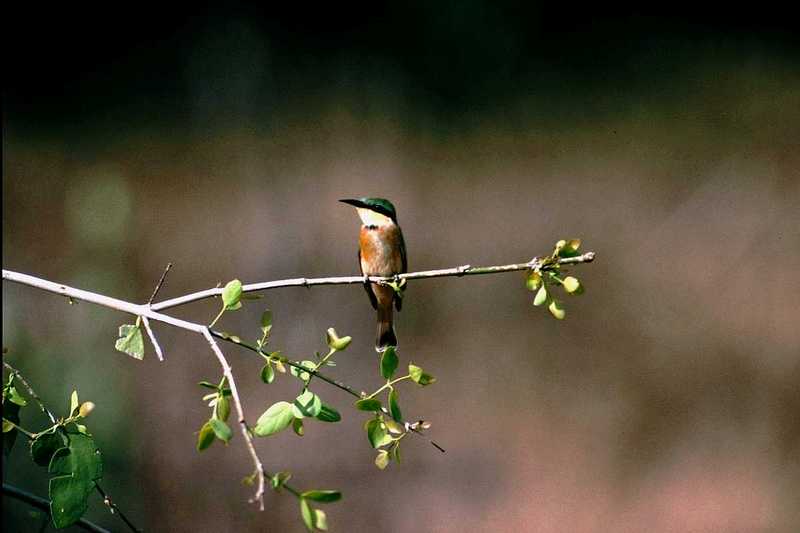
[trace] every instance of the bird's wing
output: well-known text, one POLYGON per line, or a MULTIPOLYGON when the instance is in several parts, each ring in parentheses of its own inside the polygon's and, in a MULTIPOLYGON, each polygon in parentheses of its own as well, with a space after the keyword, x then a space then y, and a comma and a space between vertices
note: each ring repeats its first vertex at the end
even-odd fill
MULTIPOLYGON (((406 249, 404 241, 402 232, 398 227, 400 249, 401 257, 402 269, 400 273, 406 273, 408 270, 407 258, 406 249)), ((402 298, 396 295, 395 298, 395 306, 398 311, 400 311, 402 307, 402 298)))
MULTIPOLYGON (((371 283, 365 283, 364 287, 370 299, 370 301, 374 309, 377 309, 377 300, 371 288, 371 283)), ((358 263, 362 276, 364 273, 361 262, 361 253, 359 248, 357 255, 358 259, 358 263)))

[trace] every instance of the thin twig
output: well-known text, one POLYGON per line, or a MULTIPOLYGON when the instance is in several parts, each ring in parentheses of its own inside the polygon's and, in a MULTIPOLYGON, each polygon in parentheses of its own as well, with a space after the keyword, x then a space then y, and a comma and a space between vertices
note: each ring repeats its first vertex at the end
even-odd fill
POLYGON ((154 334, 150 325, 149 320, 146 316, 142 317, 143 324, 153 346, 157 356, 159 360, 163 362, 164 359, 162 350, 154 334))
MULTIPOLYGON (((235 387, 229 365, 206 326, 180 319, 154 311, 149 304, 141 305, 60 284, 32 276, 3 269, 3 279, 30 286, 65 296, 74 299, 85 301, 150 319, 169 324, 175 327, 200 334, 208 341, 229 379, 232 391, 235 387)), ((244 421, 244 416, 240 401, 236 400, 236 404, 243 432, 248 433, 245 439, 246 444, 258 473, 260 484, 256 499, 260 500, 260 507, 263 511, 263 481, 264 471, 263 466, 253 446, 248 429, 244 421)))
POLYGON ((154 291, 148 301, 148 304, 152 304, 152 303, 160 289, 165 280, 167 274, 172 266, 171 262, 167 264, 167 265, 158 282, 155 287, 154 291))
MULTIPOLYGON (((146 316, 142 317, 145 329, 153 346, 159 361, 163 362, 164 359, 162 350, 158 342, 146 316)), ((147 305, 153 304, 152 303, 162 286, 165 280, 167 274, 172 266, 172 262, 168 263, 147 303, 147 305)))
MULTIPOLYGON (((312 278, 297 278, 256 283, 243 285, 242 290, 246 293, 284 287, 292 287, 296 286, 307 287, 318 285, 360 284, 368 282, 383 284, 404 280, 419 279, 454 276, 459 277, 470 275, 492 274, 524 270, 547 270, 551 267, 542 264, 542 259, 534 257, 531 261, 506 265, 482 267, 474 267, 467 265, 457 267, 408 273, 388 277, 372 276, 355 276, 312 278)), ((222 288, 216 287, 159 302, 152 305, 153 310, 159 311, 196 301, 217 296, 222 293, 222 288)), ((579 256, 568 258, 558 258, 558 265, 566 265, 592 262, 595 257, 595 252, 588 252, 579 256)))
MULTIPOLYGON (((36 401, 43 412, 45 412, 53 424, 57 423, 55 416, 44 404, 30 384, 26 381, 21 372, 5 361, 3 361, 3 365, 25 386, 29 395, 36 401)), ((112 502, 110 497, 103 490, 98 483, 95 482, 95 487, 109 507, 111 514, 117 513, 123 521, 132 531, 136 532, 140 531, 124 514, 117 505, 112 502)))
MULTIPOLYGON (((306 373, 310 374, 343 391, 358 399, 362 398, 361 394, 345 383, 336 380, 317 370, 310 369, 302 365, 283 356, 273 356, 264 352, 257 347, 244 341, 232 339, 230 335, 214 330, 209 330, 213 336, 230 343, 238 345, 248 350, 264 356, 269 357, 273 360, 277 360, 284 364, 306 373)), ((426 437, 423 432, 410 424, 405 424, 410 431, 420 436, 426 437)), ((446 453, 445 449, 434 441, 428 438, 427 440, 436 448, 443 453, 446 453)), ((391 416, 390 412, 385 407, 381 407, 381 411, 385 414, 391 416)))
POLYGON ((257 490, 255 495, 251 501, 258 502, 260 510, 264 510, 265 475, 263 466, 253 444, 252 436, 245 420, 244 412, 235 381, 229 364, 223 353, 214 339, 208 328, 204 328, 202 333, 216 356, 222 368, 231 391, 231 396, 238 415, 238 421, 248 450, 255 465, 257 477, 257 490))
POLYGON ((97 490, 103 498, 104 503, 109 509, 112 514, 117 514, 130 529, 135 532, 141 531, 133 524, 105 491, 100 487, 99 483, 95 482, 95 486, 97 490))
POLYGON ((10 373, 14 374, 16 379, 24 385, 28 393, 38 405, 43 413, 47 415, 53 425, 58 422, 57 421, 53 413, 47 408, 31 386, 25 379, 19 371, 4 360, 3 365, 10 373))
MULTIPOLYGON (((2 488, 4 494, 8 496, 24 502, 45 512, 50 517, 50 501, 35 495, 29 493, 9 484, 3 483, 2 488)), ((103 528, 87 520, 80 518, 74 525, 84 530, 99 533, 110 533, 109 530, 103 528)))

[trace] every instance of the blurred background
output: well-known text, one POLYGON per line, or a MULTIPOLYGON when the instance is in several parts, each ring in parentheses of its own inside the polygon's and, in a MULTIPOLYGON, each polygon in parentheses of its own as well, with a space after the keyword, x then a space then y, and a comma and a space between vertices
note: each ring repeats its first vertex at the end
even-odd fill
MULTIPOLYGON (((413 360, 440 379, 432 388, 402 387, 404 414, 433 422, 429 435, 448 450, 444 455, 418 437, 404 440, 404 462, 379 472, 350 397, 319 382, 314 389, 344 415, 341 424, 308 423, 302 439, 288 431, 256 443, 268 469, 292 471, 298 488, 341 488, 344 501, 324 507, 333 531, 797 531, 800 527, 800 208, 800 52, 796 30, 785 8, 763 2, 738 12, 723 2, 649 7, 469 1, 267 7, 136 4, 125 11, 69 6, 4 8, 2 267, 136 302, 145 302, 168 261, 174 265, 161 291, 162 300, 240 277, 244 282, 356 273, 357 217, 339 198, 382 195, 396 204, 412 270, 521 262, 548 252, 559 238, 580 237, 599 260, 574 270, 587 294, 566 300, 567 319, 560 323, 532 304, 521 273, 411 282, 397 326, 402 362, 413 360)), ((209 415, 198 380, 219 380, 219 366, 201 338, 156 323, 167 361, 159 364, 151 349, 142 363, 113 350, 118 325, 131 320, 120 313, 4 282, 2 332, 6 358, 22 371, 53 410, 65 412, 72 388, 98 405, 88 424, 105 456, 104 486, 135 523, 149 531, 303 531, 295 499, 269 492, 264 514, 246 503, 252 491, 240 482, 252 469, 240 435, 198 454, 195 433, 209 415)), ((223 318, 219 327, 253 341, 265 306, 275 313, 271 347, 300 360, 323 348, 326 327, 355 338, 330 374, 360 390, 380 385, 373 348, 374 313, 361 286, 277 289, 223 318)), ((259 358, 226 345, 251 423, 272 403, 298 394, 297 380, 281 376, 269 387, 259 381, 259 358)), ((47 475, 30 461, 21 439, 3 470, 4 481, 46 496, 47 475)), ((3 498, 3 525, 13 531, 39 530, 28 506, 3 498)), ((216 313, 218 301, 205 301, 174 310, 175 315, 207 323, 216 313)), ((116 532, 124 528, 95 497, 87 517, 116 532)), ((22 423, 35 429, 45 422, 29 407, 22 423)))

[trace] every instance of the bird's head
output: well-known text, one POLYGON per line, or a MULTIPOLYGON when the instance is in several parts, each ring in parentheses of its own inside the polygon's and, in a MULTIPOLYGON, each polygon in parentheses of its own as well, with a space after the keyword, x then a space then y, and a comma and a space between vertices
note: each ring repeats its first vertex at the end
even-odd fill
POLYGON ((355 199, 342 199, 341 202, 351 205, 355 207, 364 225, 371 226, 381 226, 393 224, 397 224, 397 217, 395 209, 393 205, 389 200, 381 198, 365 198, 355 199))

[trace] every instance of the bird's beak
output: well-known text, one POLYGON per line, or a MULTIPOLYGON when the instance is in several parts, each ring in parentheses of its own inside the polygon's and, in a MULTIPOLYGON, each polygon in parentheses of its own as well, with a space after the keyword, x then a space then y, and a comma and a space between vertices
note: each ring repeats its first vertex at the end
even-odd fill
POLYGON ((340 199, 339 201, 353 206, 359 208, 363 208, 367 206, 361 200, 355 199, 340 199))

